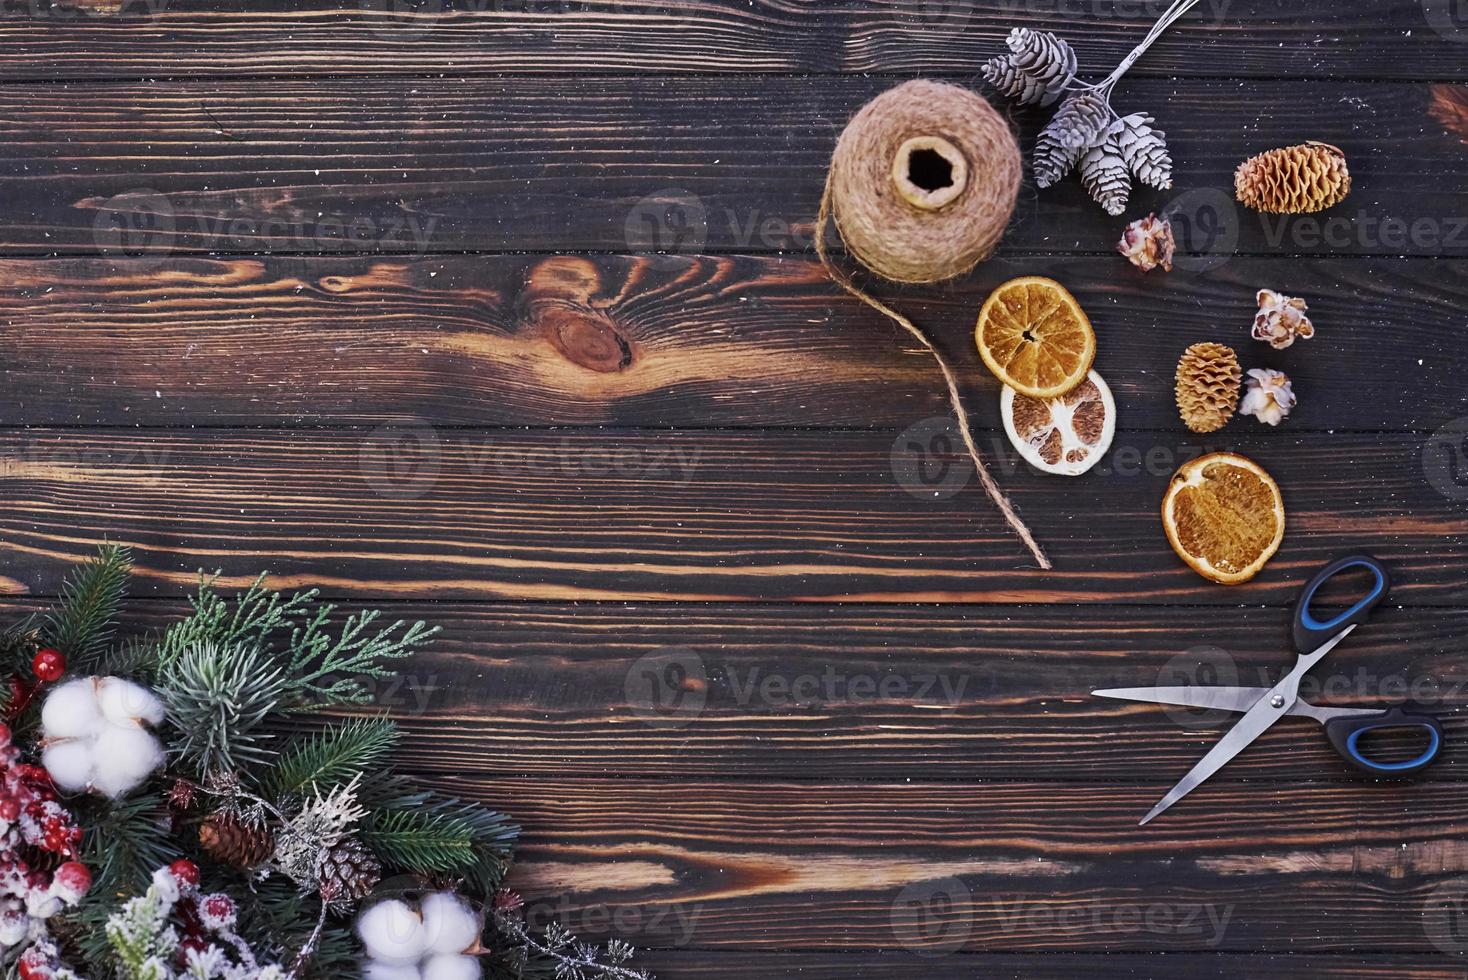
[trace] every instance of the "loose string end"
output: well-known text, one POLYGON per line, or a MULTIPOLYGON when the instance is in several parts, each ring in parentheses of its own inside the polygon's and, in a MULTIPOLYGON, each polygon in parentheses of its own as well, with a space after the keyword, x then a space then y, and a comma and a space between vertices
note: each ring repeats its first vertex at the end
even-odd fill
POLYGON ((952 411, 958 423, 962 440, 986 493, 1012 529, 1028 549, 1042 570, 1051 570, 1053 565, 1009 500, 993 478, 980 453, 971 431, 968 414, 962 403, 955 373, 935 345, 919 327, 905 316, 865 292, 831 262, 826 249, 825 240, 830 214, 830 182, 829 174, 821 201, 816 225, 815 242, 816 253, 828 275, 850 295, 894 321, 916 338, 935 360, 944 378, 952 411))

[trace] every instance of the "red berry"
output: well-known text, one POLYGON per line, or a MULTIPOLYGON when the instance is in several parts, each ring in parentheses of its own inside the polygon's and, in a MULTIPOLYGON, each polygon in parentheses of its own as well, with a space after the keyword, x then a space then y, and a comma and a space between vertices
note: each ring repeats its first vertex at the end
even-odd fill
POLYGON ((179 859, 169 865, 169 870, 173 877, 182 885, 194 887, 200 883, 200 871, 197 865, 186 859, 179 859))
POLYGON ((18 819, 21 811, 19 803, 14 797, 6 797, 0 800, 0 818, 8 822, 12 822, 18 819))
POLYGON ((6 710, 7 716, 12 717, 17 716, 26 709, 35 693, 36 686, 29 684, 19 676, 12 676, 9 680, 11 695, 6 710))
POLYGON ((48 683, 58 680, 65 674, 67 665, 64 655, 59 651, 53 648, 43 648, 38 651, 33 659, 32 666, 33 673, 41 682, 48 683))
POLYGON ((19 962, 18 973, 20 980, 52 980, 54 973, 48 964, 32 959, 24 958, 19 962))
POLYGON ((92 883, 92 875, 88 868, 79 862, 69 861, 60 866, 56 871, 54 877, 54 884, 79 898, 88 891, 92 883))
POLYGON ((8 725, 0 723, 0 747, 9 746, 12 738, 12 732, 8 725))

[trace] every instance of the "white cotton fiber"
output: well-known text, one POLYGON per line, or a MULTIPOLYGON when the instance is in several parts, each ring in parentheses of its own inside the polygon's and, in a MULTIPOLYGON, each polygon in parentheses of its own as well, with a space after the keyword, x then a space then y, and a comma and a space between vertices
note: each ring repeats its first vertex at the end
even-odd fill
POLYGON ((73 738, 92 737, 99 733, 105 724, 97 699, 92 678, 82 678, 67 682, 51 691, 44 702, 41 718, 43 733, 47 738, 73 738))
POLYGON ((365 967, 363 973, 364 980, 422 980, 422 974, 416 964, 399 964, 376 961, 369 961, 365 967))
POLYGON ((425 898, 421 905, 428 952, 438 954, 457 954, 473 946, 477 940, 481 931, 478 918, 469 906, 459 896, 445 892, 431 895, 425 898))
POLYGON ((372 959, 391 964, 413 964, 423 957, 428 939, 419 914, 400 900, 387 900, 374 905, 359 916, 356 927, 358 934, 372 959))
POLYGON ((93 760, 90 743, 78 740, 66 740, 53 743, 44 749, 42 762, 58 788, 65 792, 72 793, 83 791, 90 786, 93 775, 93 760))
POLYGON ((92 785, 98 791, 111 798, 119 798, 142 783, 150 774, 164 763, 164 753, 158 741, 143 728, 110 727, 93 745, 91 751, 93 766, 92 785))
POLYGON ((481 974, 480 965, 475 957, 456 955, 436 955, 425 961, 422 966, 422 980, 480 980, 481 974))
POLYGON ((106 721, 115 726, 136 727, 141 721, 159 725, 164 717, 164 710, 160 701, 148 690, 134 683, 115 677, 106 677, 97 683, 97 699, 102 714, 106 721))

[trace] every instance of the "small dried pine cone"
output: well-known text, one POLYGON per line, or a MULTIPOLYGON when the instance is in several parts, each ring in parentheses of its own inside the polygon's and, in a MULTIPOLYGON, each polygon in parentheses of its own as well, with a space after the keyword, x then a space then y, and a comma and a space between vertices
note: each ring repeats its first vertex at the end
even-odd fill
POLYGON ((204 852, 217 861, 243 870, 255 868, 269 858, 274 852, 275 842, 268 829, 246 823, 226 813, 215 813, 205 819, 199 828, 199 843, 204 852))
POLYGON ((349 838, 338 843, 327 852, 319 867, 319 893, 327 903, 339 907, 353 904, 368 896, 381 880, 382 866, 377 856, 358 840, 349 838))
POLYGON ((1222 428, 1230 419, 1238 405, 1242 373, 1236 353, 1225 345, 1204 342, 1190 346, 1179 361, 1176 372, 1176 399, 1181 418, 1192 432, 1209 433, 1222 428))
POLYGON ((1350 192, 1351 180, 1344 154, 1339 148, 1318 141, 1268 151, 1250 158, 1239 165, 1234 176, 1237 201, 1263 212, 1297 214, 1320 211, 1339 203, 1350 192))

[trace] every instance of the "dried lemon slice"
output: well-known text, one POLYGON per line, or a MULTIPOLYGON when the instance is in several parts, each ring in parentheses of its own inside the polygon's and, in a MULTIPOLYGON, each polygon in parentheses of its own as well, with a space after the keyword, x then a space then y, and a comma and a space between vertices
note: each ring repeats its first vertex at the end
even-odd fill
POLYGON ((1001 395, 1001 413, 1006 432, 1022 457, 1034 467, 1048 473, 1069 476, 1080 475, 1093 467, 1110 446, 1115 433, 1116 405, 1109 387, 1093 369, 1082 382, 1063 395, 1048 399, 1035 399, 1006 386, 1001 395))

